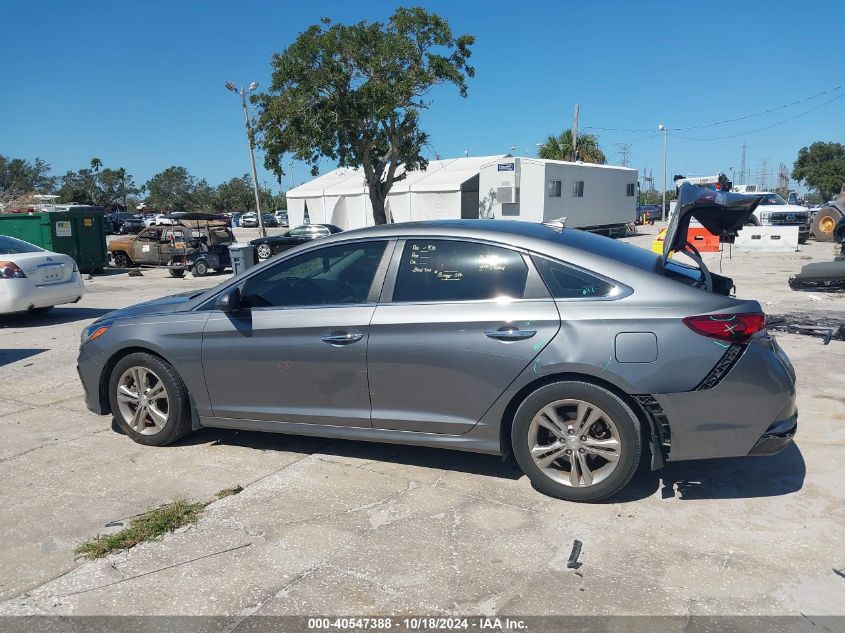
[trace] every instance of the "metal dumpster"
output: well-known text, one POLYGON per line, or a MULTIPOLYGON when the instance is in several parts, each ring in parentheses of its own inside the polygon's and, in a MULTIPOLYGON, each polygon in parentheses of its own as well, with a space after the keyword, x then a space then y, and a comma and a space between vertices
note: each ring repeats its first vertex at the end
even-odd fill
POLYGON ((81 272, 101 272, 108 262, 105 226, 105 210, 101 207, 76 205, 66 210, 28 214, 0 214, 0 234, 15 237, 54 252, 66 254, 74 259, 81 272))
POLYGON ((229 250, 232 268, 234 276, 254 266, 256 262, 255 247, 248 243, 234 243, 229 245, 229 250))

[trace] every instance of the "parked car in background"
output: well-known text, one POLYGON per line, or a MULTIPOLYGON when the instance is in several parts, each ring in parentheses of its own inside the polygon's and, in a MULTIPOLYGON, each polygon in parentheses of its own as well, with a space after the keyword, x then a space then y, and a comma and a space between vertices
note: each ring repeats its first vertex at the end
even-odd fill
POLYGON ((110 224, 111 232, 115 234, 137 233, 146 226, 143 218, 135 214, 124 212, 115 212, 108 215, 106 219, 110 224))
POLYGON ((204 221, 185 221, 186 225, 167 225, 148 227, 141 231, 137 236, 113 239, 108 244, 111 261, 116 268, 127 268, 133 266, 170 266, 175 260, 178 265, 172 266, 172 271, 190 269, 201 259, 204 263, 198 271, 194 271, 197 276, 202 276, 211 268, 221 273, 229 265, 228 254, 228 246, 236 241, 230 229, 221 223, 209 225, 204 221), (210 258, 204 255, 210 252, 217 253, 222 247, 225 251, 220 258, 210 258))
POLYGON ((777 194, 772 192, 756 192, 752 194, 747 194, 751 197, 760 197, 762 200, 749 220, 749 224, 760 226, 798 226, 799 244, 803 244, 809 239, 810 231, 810 212, 803 206, 789 204, 777 194))
POLYGON ((137 443, 160 446, 172 443, 198 427, 223 427, 439 447, 511 455, 539 491, 573 501, 597 501, 613 496, 628 484, 644 457, 655 470, 668 461, 772 454, 789 445, 797 429, 795 374, 788 358, 765 328, 765 317, 757 300, 731 298, 732 280, 699 266, 687 266, 668 258, 668 252, 686 250, 690 216, 719 235, 743 225, 758 203, 732 194, 686 191, 681 188, 682 210, 669 224, 663 255, 576 229, 518 221, 458 220, 385 225, 332 235, 260 265, 210 290, 152 301, 107 314, 84 329, 78 362, 89 411, 113 415, 122 431, 137 443))
POLYGON ((303 243, 331 235, 343 231, 339 227, 329 224, 306 224, 289 230, 281 235, 259 238, 249 241, 255 248, 259 259, 266 259, 303 243))
POLYGON ((24 311, 33 312, 42 312, 50 310, 55 305, 78 302, 84 294, 84 285, 76 263, 70 256, 45 250, 28 242, 10 236, 0 235, 0 315, 24 311))
POLYGON ((636 224, 641 225, 648 224, 653 225, 655 221, 661 220, 661 210, 659 205, 653 205, 649 204, 647 205, 639 205, 637 208, 637 215, 636 224))
POLYGON ((253 212, 249 212, 242 215, 240 219, 240 227, 245 228, 256 228, 259 226, 257 214, 253 212))
POLYGON ((279 226, 287 228, 289 225, 289 221, 288 214, 286 210, 277 210, 274 214, 279 226))
POLYGON ((154 226, 158 226, 171 225, 175 222, 173 220, 168 218, 168 214, 156 214, 156 215, 146 219, 145 223, 147 227, 154 226))
POLYGON ((276 218, 273 214, 263 213, 262 215, 263 221, 265 228, 278 228, 279 224, 276 218))

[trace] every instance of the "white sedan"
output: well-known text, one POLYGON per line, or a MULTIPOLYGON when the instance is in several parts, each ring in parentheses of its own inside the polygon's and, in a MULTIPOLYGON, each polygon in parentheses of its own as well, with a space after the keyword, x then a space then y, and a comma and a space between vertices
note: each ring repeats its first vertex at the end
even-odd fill
POLYGON ((20 312, 46 311, 58 304, 74 303, 80 300, 84 293, 84 285, 75 261, 68 255, 51 252, 29 243, 12 237, 0 235, 0 314, 20 312))

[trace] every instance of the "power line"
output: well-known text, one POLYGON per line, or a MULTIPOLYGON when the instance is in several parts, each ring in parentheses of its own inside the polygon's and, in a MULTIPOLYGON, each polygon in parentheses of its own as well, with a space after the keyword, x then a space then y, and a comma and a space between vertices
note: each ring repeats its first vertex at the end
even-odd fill
MULTIPOLYGON (((801 99, 765 110, 732 118, 722 120, 705 124, 684 127, 672 128, 668 128, 670 132, 683 131, 707 128, 762 116, 798 105, 838 91, 842 90, 842 86, 837 86, 832 88, 801 99)), ((584 130, 592 130, 614 132, 643 133, 653 132, 653 128, 646 129, 602 127, 596 126, 584 126, 584 130)), ((820 106, 821 107, 845 95, 841 94, 820 106)), ((644 140, 653 136, 651 136, 634 140, 644 140)))
POLYGON ((716 137, 706 138, 686 137, 675 134, 673 138, 677 138, 690 141, 713 141, 730 139, 745 136, 767 130, 784 124, 805 116, 822 108, 842 98, 845 94, 841 94, 815 107, 793 116, 763 127, 752 130, 734 134, 716 137))

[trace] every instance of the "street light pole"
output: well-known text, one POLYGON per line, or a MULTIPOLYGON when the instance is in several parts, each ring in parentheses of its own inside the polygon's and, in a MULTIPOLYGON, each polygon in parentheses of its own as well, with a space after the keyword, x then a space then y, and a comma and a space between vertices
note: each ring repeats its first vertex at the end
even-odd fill
POLYGON ((666 201, 667 179, 667 168, 668 146, 668 132, 665 126, 662 123, 658 125, 658 130, 663 132, 664 140, 663 178, 663 187, 662 204, 661 217, 664 222, 666 219, 666 201))
POLYGON ((248 113, 246 98, 247 93, 255 90, 258 86, 257 82, 251 82, 247 88, 241 87, 240 92, 232 82, 226 82, 225 87, 230 90, 237 93, 241 96, 250 157, 252 170, 253 180, 254 192, 260 236, 266 238, 266 229, 264 225, 263 215, 261 210, 259 188, 251 132, 251 126, 248 113))

